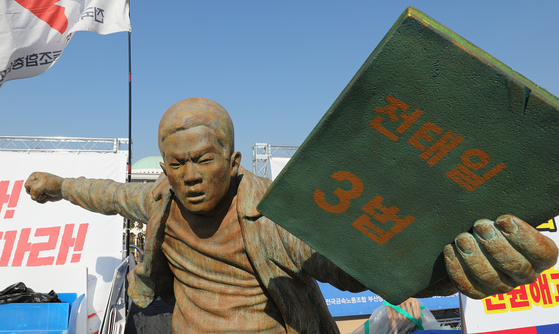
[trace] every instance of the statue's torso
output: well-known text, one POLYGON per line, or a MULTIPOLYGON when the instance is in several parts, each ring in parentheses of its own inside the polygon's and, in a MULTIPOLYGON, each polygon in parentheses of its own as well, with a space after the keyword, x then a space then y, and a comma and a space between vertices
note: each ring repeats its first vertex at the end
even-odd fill
MULTIPOLYGON (((227 332, 285 333, 282 317, 275 303, 266 296, 255 274, 246 252, 236 210, 229 210, 213 234, 205 235, 197 232, 183 217, 175 202, 172 202, 170 215, 167 221, 163 251, 168 259, 175 278, 174 288, 177 301, 173 318, 174 331, 199 333, 210 332, 216 333, 227 332)), ((236 208, 236 197, 231 205, 236 208)))

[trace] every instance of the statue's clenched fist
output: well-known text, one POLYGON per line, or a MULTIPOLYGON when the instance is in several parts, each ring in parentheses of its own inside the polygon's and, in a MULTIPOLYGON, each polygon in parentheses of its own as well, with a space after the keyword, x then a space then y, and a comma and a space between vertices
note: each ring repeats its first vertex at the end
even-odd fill
POLYGON ((63 178, 57 176, 52 174, 41 172, 33 172, 29 177, 25 183, 25 188, 27 193, 31 196, 32 200, 42 203, 58 201, 62 199, 62 186, 63 178))
POLYGON ((541 272, 553 266, 557 262, 558 250, 554 242, 520 219, 511 215, 502 215, 495 222, 485 219, 478 220, 474 225, 473 233, 463 233, 457 236, 454 243, 445 247, 444 252, 447 271, 450 279, 459 291, 469 297, 478 299, 497 294, 506 293, 518 286, 534 282, 541 272))

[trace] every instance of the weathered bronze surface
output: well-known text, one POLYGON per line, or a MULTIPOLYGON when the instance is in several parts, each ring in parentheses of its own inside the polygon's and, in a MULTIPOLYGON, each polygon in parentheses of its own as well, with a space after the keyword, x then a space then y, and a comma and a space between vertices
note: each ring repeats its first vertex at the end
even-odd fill
MULTIPOLYGON (((300 238, 392 304, 397 304, 446 276, 443 249, 461 232, 469 231, 479 218, 495 219, 503 214, 513 214, 536 226, 559 214, 559 180, 556 176, 559 165, 559 156, 548 148, 559 146, 559 100, 470 43, 416 9, 408 8, 369 57, 274 182, 258 208, 266 216, 300 238)), ((465 249, 473 247, 471 236, 457 239, 465 249)), ((494 230, 478 223, 478 228, 488 233, 494 230)))

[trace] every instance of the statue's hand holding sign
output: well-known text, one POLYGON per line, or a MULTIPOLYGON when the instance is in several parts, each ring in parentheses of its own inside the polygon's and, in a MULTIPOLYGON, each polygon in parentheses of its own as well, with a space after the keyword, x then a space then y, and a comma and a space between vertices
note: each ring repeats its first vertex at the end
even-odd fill
POLYGON ((444 250, 446 269, 452 282, 460 292, 471 298, 480 299, 491 295, 506 293, 518 286, 534 282, 543 271, 553 266, 557 262, 558 250, 554 242, 517 217, 509 215, 502 215, 493 222, 486 219, 479 220, 473 225, 474 233, 463 233, 457 236, 454 243, 446 246, 444 250))

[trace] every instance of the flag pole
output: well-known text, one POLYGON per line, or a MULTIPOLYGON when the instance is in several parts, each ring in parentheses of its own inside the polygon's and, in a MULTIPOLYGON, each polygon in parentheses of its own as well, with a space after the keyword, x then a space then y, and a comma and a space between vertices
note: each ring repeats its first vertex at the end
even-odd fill
MULTIPOLYGON (((128 32, 128 82, 129 94, 128 129, 128 140, 129 144, 128 149, 128 169, 127 182, 130 183, 131 181, 132 155, 132 102, 131 57, 131 26, 128 32)), ((130 268, 130 261, 129 257, 130 253, 130 230, 131 220, 127 218, 126 220, 125 237, 125 251, 126 259, 128 259, 128 263, 127 276, 130 268)), ((125 314, 125 319, 128 319, 129 312, 130 310, 129 306, 128 289, 128 281, 126 278, 124 284, 125 290, 124 294, 125 304, 124 308, 125 314)), ((129 6, 129 20, 130 18, 130 0, 128 0, 129 6)))
MULTIPOLYGON (((128 164, 127 182, 130 183, 131 181, 132 155, 132 96, 131 63, 131 29, 129 29, 128 34, 128 82, 129 94, 128 129, 128 139, 129 143, 128 156, 128 164)), ((125 239, 125 254, 127 258, 130 254, 130 230, 131 220, 126 218, 125 239)), ((129 18, 130 16, 130 1, 129 3, 129 18)))

